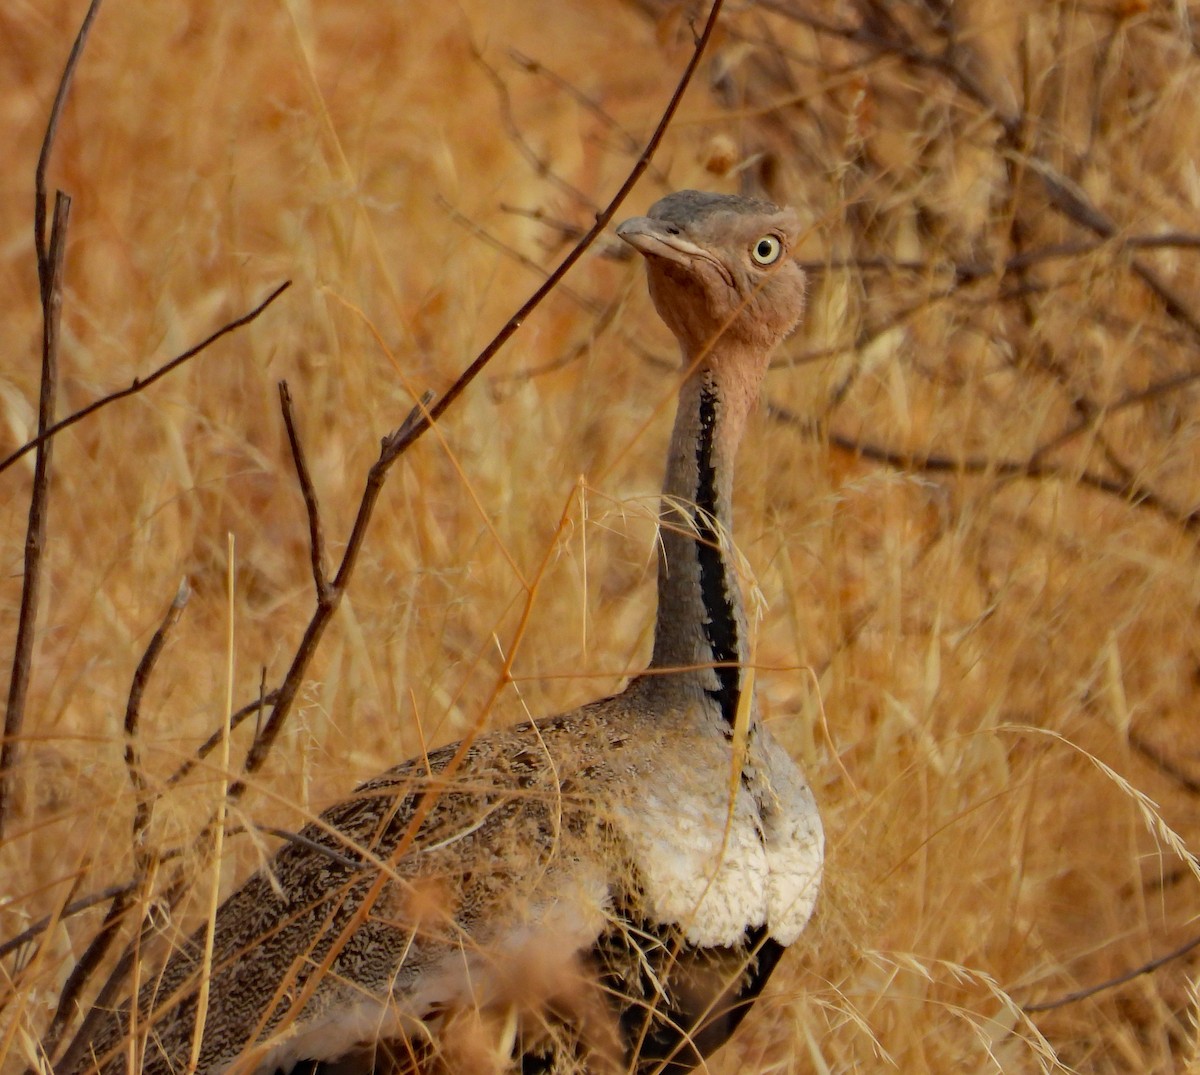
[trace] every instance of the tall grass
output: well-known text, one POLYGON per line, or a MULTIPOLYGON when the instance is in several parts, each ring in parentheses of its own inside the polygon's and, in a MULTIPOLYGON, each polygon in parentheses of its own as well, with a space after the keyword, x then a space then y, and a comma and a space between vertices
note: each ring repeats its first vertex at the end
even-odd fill
MULTIPOLYGON (((737 537, 764 600, 757 679, 767 720, 811 773, 829 834, 830 865, 817 919, 715 1071, 1195 1071, 1195 961, 1188 956, 1094 996, 1042 1012, 1021 1011, 1123 973, 1183 943, 1195 931, 1198 789, 1198 441, 1200 60, 1185 4, 803 4, 784 1, 729 10, 713 57, 628 210, 672 188, 757 186, 808 214, 812 291, 807 324, 785 348, 740 461, 737 537)), ((276 381, 290 383, 333 554, 345 540, 367 467, 421 390, 445 388, 617 186, 653 125, 692 44, 687 11, 674 5, 292 3, 210 6, 108 2, 93 32, 59 135, 49 180, 73 194, 59 411, 131 382, 292 277, 295 286, 266 316, 163 382, 57 438, 40 631, 13 812, 0 851, 0 939, 131 875, 133 806, 120 721, 134 668, 184 575, 194 591, 145 695, 138 747, 156 802, 145 842, 158 850, 190 847, 229 776, 210 759, 174 788, 164 781, 219 724, 224 703, 227 533, 237 536, 235 702, 278 682, 313 606, 306 523, 277 404, 276 381)), ((351 591, 324 640, 284 734, 230 823, 294 827, 363 777, 473 727, 553 712, 612 690, 648 655, 656 491, 674 387, 672 344, 646 302, 639 266, 603 246, 576 269, 462 400, 391 475, 351 591), (488 707, 497 672, 515 650, 514 682, 488 707)), ((0 119, 7 148, 0 201, 0 456, 30 438, 36 424, 38 308, 31 229, 33 163, 57 77, 83 3, 52 1, 0 9, 0 119)), ((3 964, 0 1060, 6 1072, 26 1065, 66 977, 102 918, 104 905, 61 922, 3 964)), ((0 641, 14 635, 32 464, 0 474, 0 641)), ((227 892, 270 852, 269 840, 242 834, 226 844, 220 886, 227 892)), ((214 871, 205 868, 164 932, 191 928, 206 914, 214 871)), ((232 736, 235 767, 254 722, 232 736)))

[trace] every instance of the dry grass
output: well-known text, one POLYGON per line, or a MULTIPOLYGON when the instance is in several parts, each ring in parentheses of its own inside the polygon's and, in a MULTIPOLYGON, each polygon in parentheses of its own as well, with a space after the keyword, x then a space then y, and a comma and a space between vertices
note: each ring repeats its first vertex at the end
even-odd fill
MULTIPOLYGON (((1170 378, 1200 369, 1197 251, 1098 242, 1096 209, 1123 239, 1193 230, 1200 196, 1200 60, 1184 3, 952 5, 884 5, 857 41, 806 23, 852 24, 873 5, 783 3, 730 10, 705 83, 695 87, 630 212, 671 187, 738 188, 738 169, 811 217, 812 313, 767 384, 771 404, 742 451, 738 536, 768 605, 758 649, 764 711, 814 780, 830 840, 829 874, 816 921, 715 1071, 1128 1072, 1197 1070, 1195 962, 1186 958, 1095 997, 1028 1017, 1019 1010, 1137 966, 1200 932, 1194 917, 1200 635, 1197 625, 1198 389, 1170 378)), ((0 853, 0 937, 130 874, 133 797, 122 758, 121 716, 134 666, 184 574, 195 591, 149 687, 139 739, 148 780, 161 783, 217 725, 224 699, 225 534, 237 535, 235 698, 278 681, 312 607, 305 523, 277 405, 275 381, 290 382, 334 553, 340 549, 377 443, 425 388, 443 389, 565 250, 562 230, 505 210, 514 205, 579 228, 622 179, 686 59, 691 32, 676 6, 306 3, 202 6, 110 3, 101 13, 63 123, 50 181, 74 195, 59 411, 126 384, 292 277, 297 284, 263 319, 158 386, 58 438, 42 616, 15 815, 0 853), (511 49, 544 63, 590 101, 514 60, 511 49)), ((384 766, 475 727, 553 711, 608 691, 648 653, 653 510, 672 389, 669 342, 645 301, 639 267, 596 251, 540 310, 441 425, 392 473, 351 592, 323 643, 289 726, 232 820, 290 827, 384 766), (504 656, 517 648, 516 682, 486 708, 504 656), (527 586, 537 589, 527 630, 516 630, 527 586)), ((83 3, 14 1, 0 11, 0 117, 7 151, 0 208, 1 456, 29 437, 35 423, 37 310, 30 216, 33 164, 57 76, 83 3)), ((18 1071, 102 910, 73 918, 3 968, 0 1066, 18 1071)), ((13 638, 32 465, 0 474, 0 640, 13 638)), ((223 774, 210 762, 158 802, 147 839, 160 849, 188 844, 216 802, 223 774)), ((225 848, 223 891, 248 874, 264 847, 242 835, 225 848)), ((204 870, 178 924, 200 920, 213 870, 204 870)))

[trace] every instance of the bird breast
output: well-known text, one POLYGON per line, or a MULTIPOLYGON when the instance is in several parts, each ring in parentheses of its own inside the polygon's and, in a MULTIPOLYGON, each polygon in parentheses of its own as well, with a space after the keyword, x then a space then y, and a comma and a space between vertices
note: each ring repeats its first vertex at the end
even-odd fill
POLYGON ((796 939, 813 912, 823 863, 823 835, 814 799, 801 770, 763 726, 755 728, 742 772, 733 780, 734 754, 725 738, 701 735, 685 749, 661 753, 638 792, 618 807, 617 822, 637 869, 644 911, 651 920, 679 925, 690 944, 702 947, 741 944, 747 929, 766 926, 771 937, 785 945, 796 939))

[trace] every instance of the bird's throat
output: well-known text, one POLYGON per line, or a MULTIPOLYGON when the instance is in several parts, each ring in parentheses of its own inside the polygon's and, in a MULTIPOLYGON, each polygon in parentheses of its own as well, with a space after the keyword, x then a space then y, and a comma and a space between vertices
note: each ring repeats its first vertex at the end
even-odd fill
POLYGON ((734 457, 745 418, 744 408, 730 405, 720 381, 709 368, 692 373, 682 389, 673 433, 664 493, 659 570, 659 602, 652 670, 696 677, 705 693, 717 704, 723 719, 732 727, 738 711, 748 646, 746 618, 731 545, 733 467, 734 457))

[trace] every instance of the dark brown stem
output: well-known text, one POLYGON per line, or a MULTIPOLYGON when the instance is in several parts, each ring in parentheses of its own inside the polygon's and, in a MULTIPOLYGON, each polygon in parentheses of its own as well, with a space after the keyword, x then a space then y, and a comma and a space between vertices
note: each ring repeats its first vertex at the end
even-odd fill
POLYGON ((175 597, 153 636, 135 672, 128 698, 124 721, 124 729, 126 738, 125 757, 126 768, 137 799, 131 835, 139 875, 143 873, 145 865, 143 846, 145 832, 150 820, 151 806, 146 779, 141 767, 137 743, 137 735, 141 703, 146 685, 165 644, 169 633, 181 617, 190 595, 190 588, 186 578, 181 581, 175 597))
POLYGON ((285 291, 291 286, 291 281, 286 281, 274 289, 264 300, 245 314, 223 325, 205 339, 159 367, 146 377, 135 379, 129 386, 98 399, 54 424, 36 438, 25 444, 0 461, 0 474, 30 451, 35 449, 65 429, 83 420, 102 408, 117 401, 137 394, 207 349, 224 336, 254 321, 285 291))
POLYGON ((998 478, 1010 478, 1060 481, 1077 484, 1110 495, 1134 506, 1154 511, 1190 532, 1200 531, 1200 511, 1186 512, 1168 503, 1151 490, 1132 479, 1117 479, 1086 470, 1081 471, 1032 458, 1024 460, 999 459, 972 456, 954 457, 923 451, 901 451, 823 429, 822 423, 805 419, 784 407, 772 403, 768 409, 771 416, 792 426, 809 438, 824 438, 836 449, 901 470, 915 472, 972 475, 992 475, 998 478))
POLYGON ((1165 955, 1156 958, 1133 969, 1098 984, 1075 991, 1050 1001, 1021 1005, 1022 1011, 1029 1013, 1039 1013, 1063 1007, 1126 983, 1136 978, 1154 971, 1166 964, 1180 958, 1200 946, 1200 936, 1196 936, 1165 955))
POLYGON ((328 583, 324 565, 325 561, 324 540, 318 501, 300 439, 295 424, 292 398, 286 380, 281 380, 278 385, 282 412, 292 456, 305 505, 310 534, 310 551, 312 572, 318 600, 327 595, 328 583))
POLYGON ((0 943, 0 958, 7 956, 46 931, 52 924, 77 915, 108 900, 118 898, 134 891, 139 883, 135 881, 131 881, 109 887, 67 903, 56 916, 47 915, 16 935, 0 943))
MULTIPOLYGON (((939 73, 962 93, 988 112, 1002 128, 1005 141, 1012 152, 1024 157, 1030 170, 1039 177, 1051 204, 1060 214, 1103 240, 1113 239, 1120 231, 1118 225, 1093 202, 1082 189, 1051 164, 1024 145, 1023 138, 1027 118, 1024 113, 1010 113, 984 89, 983 83, 964 68, 952 48, 935 55, 916 46, 893 18, 885 17, 886 31, 881 33, 864 22, 857 26, 828 23, 807 15, 799 6, 766 0, 764 5, 816 30, 866 46, 879 53, 898 55, 907 63, 939 73)), ((1130 268, 1159 299, 1169 315, 1200 341, 1200 318, 1189 304, 1144 263, 1135 258, 1130 260, 1130 268)))
POLYGON ((547 79, 557 89, 569 96, 599 120, 607 130, 616 136, 622 144, 623 150, 628 153, 638 152, 641 147, 635 137, 620 124, 603 108, 599 102, 567 79, 539 61, 524 54, 514 48, 509 48, 508 55, 528 73, 547 79))
MULTIPOLYGON (((110 1011, 120 998, 133 965, 146 941, 151 938, 154 928, 148 906, 134 938, 126 947, 95 998, 86 1016, 61 1057, 54 1062, 54 1071, 73 1071, 81 1060, 98 1022, 106 1011, 110 1011)), ((187 869, 180 869, 163 892, 154 899, 154 905, 164 908, 171 913, 193 884, 193 873, 187 869)), ((52 1058, 52 1049, 43 1042, 43 1052, 52 1058)), ((23 1075, 38 1075, 29 1069, 23 1075)))
MULTIPOLYGON (((225 732, 224 728, 217 728, 196 751, 195 756, 182 763, 179 767, 166 781, 166 787, 173 787, 180 782, 219 745, 225 732)), ((266 706, 274 705, 278 698, 278 688, 270 691, 263 691, 258 699, 245 705, 233 713, 229 721, 230 734, 247 719, 261 713, 266 706)))
MULTIPOLYGON (((32 670, 42 559, 46 539, 51 445, 44 441, 37 450, 26 537, 22 591, 11 678, 6 707, 3 743, 0 747, 0 838, 3 832, 12 798, 18 746, 23 727, 26 698, 32 670)), ((38 428, 41 436, 52 425, 57 385, 57 367, 67 232, 71 198, 60 191, 57 195, 41 295, 43 326, 42 354, 38 428)))
POLYGON ((513 111, 511 95, 503 78, 484 58, 478 47, 472 45, 472 57, 495 89, 502 122, 510 140, 533 169, 537 176, 551 183, 580 206, 593 211, 595 206, 587 195, 555 172, 549 160, 539 153, 522 133, 513 111))
POLYGON ((183 613, 190 592, 186 578, 181 583, 175 597, 137 666, 128 697, 124 723, 126 738, 125 760, 128 774, 137 798, 131 834, 135 867, 135 880, 118 888, 101 925, 73 967, 61 991, 53 1018, 41 1040, 41 1047, 47 1056, 52 1055, 75 1009, 76 1001, 100 965, 118 934, 118 929, 148 877, 152 859, 145 849, 145 833, 150 821, 152 805, 136 745, 136 738, 142 696, 169 633, 183 613))
POLYGON ((650 139, 619 189, 604 209, 597 215, 595 223, 564 258, 558 266, 513 315, 446 392, 408 430, 400 430, 385 440, 381 460, 391 461, 404 451, 436 421, 440 418, 573 266, 591 246, 611 221, 617 210, 649 166, 652 157, 662 140, 694 75, 715 27, 724 0, 714 0, 703 30, 697 39, 692 55, 650 139))
POLYGON ((58 85, 41 145, 35 172, 34 236, 40 289, 44 308, 49 287, 53 243, 47 244, 46 230, 46 211, 48 202, 46 174, 58 127, 75 70, 82 55, 88 35, 99 9, 101 0, 91 0, 75 38, 58 85))

